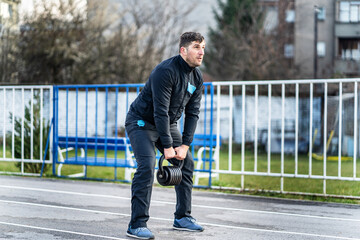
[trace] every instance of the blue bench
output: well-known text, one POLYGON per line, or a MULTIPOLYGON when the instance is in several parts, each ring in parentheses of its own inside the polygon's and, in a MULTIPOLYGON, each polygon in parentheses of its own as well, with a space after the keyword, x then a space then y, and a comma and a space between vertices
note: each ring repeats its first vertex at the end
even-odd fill
POLYGON ((83 172, 75 174, 69 175, 71 177, 84 177, 86 172, 86 166, 93 166, 116 167, 125 167, 125 180, 131 181, 131 174, 136 166, 136 162, 131 151, 130 139, 122 137, 118 138, 88 137, 58 136, 58 157, 57 163, 59 164, 57 173, 60 177, 63 164, 78 165, 83 165, 84 169, 83 172), (90 149, 95 150, 95 156, 88 156, 86 151, 90 149), (108 151, 112 151, 116 154, 116 158, 111 157, 107 157, 108 151), (97 156, 97 150, 101 150, 104 152, 104 156, 97 156), (68 152, 75 150, 75 156, 68 157, 68 152), (125 158, 120 158, 120 152, 125 152, 125 158), (80 156, 77 154, 80 149, 80 156))
MULTIPOLYGON (((217 137, 216 135, 202 134, 195 134, 193 140, 191 144, 191 146, 210 146, 211 142, 212 144, 212 146, 215 147, 217 139, 217 137)), ((221 135, 220 137, 220 144, 221 142, 221 135)))
MULTIPOLYGON (((221 136, 219 136, 219 143, 217 147, 217 135, 203 134, 195 134, 191 146, 197 148, 197 154, 193 151, 194 156, 194 160, 197 161, 195 168, 194 177, 194 185, 199 185, 199 178, 208 178, 210 170, 205 168, 205 163, 211 161, 213 165, 215 170, 219 170, 219 155, 221 143, 221 136), (212 151, 212 159, 209 159, 209 151, 212 151)), ((211 176, 218 178, 220 174, 215 173, 211 176)))
MULTIPOLYGON (((132 150, 129 139, 122 137, 117 138, 111 137, 107 138, 101 137, 83 137, 63 136, 59 136, 57 140, 58 148, 58 158, 56 163, 59 164, 57 174, 61 177, 61 170, 64 164, 77 165, 83 165, 84 167, 83 172, 75 174, 69 175, 71 177, 84 177, 85 175, 87 166, 121 167, 125 168, 125 180, 131 181, 132 177, 132 173, 137 166, 135 158, 133 157, 132 150), (125 152, 125 158, 116 157, 116 159, 107 156, 107 151, 112 151, 116 153, 121 152, 125 152), (88 156, 87 153, 89 149, 95 150, 95 156, 88 156), (101 150, 105 156, 97 156, 97 150, 101 150), (69 151, 75 151, 75 156, 69 156, 69 151), (80 149, 80 155, 78 154, 80 149)), ((195 185, 198 185, 198 178, 209 176, 209 171, 205 172, 202 170, 201 165, 205 162, 210 161, 203 153, 210 150, 210 145, 212 146, 211 150, 213 151, 212 160, 215 164, 217 170, 219 167, 218 150, 216 147, 216 135, 200 134, 195 134, 191 146, 194 156, 194 160, 197 161, 196 170, 200 170, 195 172, 195 185), (196 147, 197 154, 195 154, 195 149, 196 147)))

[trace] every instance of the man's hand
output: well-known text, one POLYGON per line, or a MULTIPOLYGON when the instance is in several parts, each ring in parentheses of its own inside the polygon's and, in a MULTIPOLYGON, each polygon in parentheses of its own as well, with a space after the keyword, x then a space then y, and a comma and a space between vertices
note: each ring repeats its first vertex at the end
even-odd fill
POLYGON ((181 146, 175 148, 176 155, 174 157, 178 160, 184 160, 186 157, 189 147, 190 146, 185 145, 181 145, 181 146))
POLYGON ((164 151, 165 159, 171 159, 175 157, 176 155, 175 151, 173 147, 169 147, 171 148, 165 148, 164 151))

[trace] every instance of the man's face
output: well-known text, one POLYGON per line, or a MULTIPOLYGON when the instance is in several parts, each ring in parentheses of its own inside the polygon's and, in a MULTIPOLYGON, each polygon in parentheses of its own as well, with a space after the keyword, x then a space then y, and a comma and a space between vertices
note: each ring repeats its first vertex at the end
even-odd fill
POLYGON ((205 41, 199 42, 194 41, 187 47, 182 47, 181 54, 186 62, 188 63, 190 67, 197 67, 201 65, 203 60, 204 53, 205 47, 205 41))

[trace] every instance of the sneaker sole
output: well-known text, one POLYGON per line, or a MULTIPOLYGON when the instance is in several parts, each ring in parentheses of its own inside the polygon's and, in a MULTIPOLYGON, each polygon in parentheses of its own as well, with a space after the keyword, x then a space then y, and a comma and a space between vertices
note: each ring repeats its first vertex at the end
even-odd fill
POLYGON ((184 228, 173 226, 173 229, 181 231, 197 232, 201 232, 205 230, 204 229, 200 230, 196 230, 185 228, 184 228))
POLYGON ((145 237, 141 237, 131 234, 127 232, 126 234, 129 238, 130 237, 138 239, 155 239, 155 237, 151 237, 153 238, 149 237, 151 238, 145 237))

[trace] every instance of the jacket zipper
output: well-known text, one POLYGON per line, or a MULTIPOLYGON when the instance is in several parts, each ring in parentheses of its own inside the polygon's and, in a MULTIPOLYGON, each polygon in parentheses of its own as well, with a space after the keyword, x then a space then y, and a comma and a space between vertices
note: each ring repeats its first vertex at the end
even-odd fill
POLYGON ((170 120, 170 123, 174 121, 177 115, 177 114, 182 106, 187 93, 187 91, 186 86, 188 86, 188 82, 190 81, 187 81, 187 83, 185 86, 185 93, 182 100, 180 107, 177 109, 176 113, 173 118, 171 122, 170 120))

